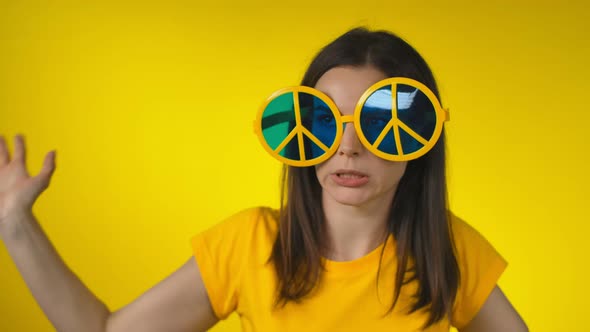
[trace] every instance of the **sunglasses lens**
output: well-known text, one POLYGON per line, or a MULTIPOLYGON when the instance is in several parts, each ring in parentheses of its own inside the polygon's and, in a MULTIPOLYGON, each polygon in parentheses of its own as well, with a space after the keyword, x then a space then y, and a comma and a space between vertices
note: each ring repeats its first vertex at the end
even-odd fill
MULTIPOLYGON (((272 150, 276 150, 286 138, 291 130, 293 129, 295 121, 295 116, 293 106, 293 93, 285 93, 271 100, 263 111, 261 124, 263 137, 268 145, 272 150)), ((285 158, 284 150, 279 152, 285 158)))
POLYGON ((313 95, 300 93, 300 99, 311 111, 307 113, 303 120, 304 126, 308 129, 312 136, 307 139, 306 151, 311 152, 311 159, 317 158, 323 155, 333 144, 335 140, 337 131, 336 124, 336 120, 334 112, 324 101, 313 95), (311 137, 313 137, 318 144, 314 143, 311 137))
MULTIPOLYGON (((365 137, 372 146, 385 129, 391 131, 392 108, 391 86, 387 86, 377 90, 369 96, 363 106, 360 116, 361 128, 365 137)), ((396 154, 397 152, 392 131, 391 135, 387 134, 386 135, 377 148, 382 151, 391 154, 396 154)))
POLYGON ((332 145, 336 136, 336 121, 332 112, 325 102, 312 94, 301 92, 288 92, 277 97, 268 103, 262 114, 262 134, 269 147, 281 156, 291 160, 311 160, 322 156, 332 145), (299 139, 301 135, 303 146, 300 146, 299 139), (303 148, 303 157, 300 152, 303 148), (297 103, 294 101, 297 96, 297 103))
POLYGON ((402 84, 396 84, 396 99, 392 98, 392 86, 388 85, 377 90, 368 97, 363 106, 360 117, 363 134, 370 144, 382 152, 392 155, 408 154, 420 150, 433 135, 436 123, 436 113, 433 104, 423 92, 414 86, 402 84), (398 151, 395 132, 396 128, 399 132, 399 145, 402 151, 398 151), (379 144, 374 144, 379 140, 379 144), (393 119, 395 114, 397 118, 393 119))
POLYGON ((429 99, 422 91, 415 87, 409 85, 397 84, 397 116, 400 122, 406 125, 408 129, 400 128, 400 137, 404 154, 408 154, 419 150, 424 146, 420 141, 427 142, 431 139, 434 133, 436 125, 436 114, 435 107, 429 99))

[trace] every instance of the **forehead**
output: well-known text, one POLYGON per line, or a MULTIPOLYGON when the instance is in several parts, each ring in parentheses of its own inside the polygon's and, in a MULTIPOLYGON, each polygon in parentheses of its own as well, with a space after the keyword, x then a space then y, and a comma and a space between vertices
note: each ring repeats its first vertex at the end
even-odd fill
POLYGON ((356 104, 364 92, 375 83, 388 77, 376 68, 367 66, 361 67, 337 67, 331 69, 321 76, 315 86, 316 89, 323 92, 331 98, 342 113, 347 114, 352 113, 356 104))

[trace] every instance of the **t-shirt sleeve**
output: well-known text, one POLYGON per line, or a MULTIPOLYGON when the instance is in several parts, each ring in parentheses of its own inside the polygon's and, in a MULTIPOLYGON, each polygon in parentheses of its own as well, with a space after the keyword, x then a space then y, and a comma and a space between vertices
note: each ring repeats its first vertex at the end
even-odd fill
POLYGON ((212 308, 218 319, 225 319, 236 309, 239 299, 240 284, 248 247, 249 235, 253 224, 259 214, 258 208, 252 208, 238 213, 207 230, 193 237, 191 241, 194 256, 211 303, 212 308))
POLYGON ((467 325, 479 311, 496 285, 501 275, 507 266, 507 262, 483 236, 476 230, 464 221, 451 214, 451 223, 457 258, 461 275, 460 283, 452 314, 452 325, 457 328, 460 329, 467 325))

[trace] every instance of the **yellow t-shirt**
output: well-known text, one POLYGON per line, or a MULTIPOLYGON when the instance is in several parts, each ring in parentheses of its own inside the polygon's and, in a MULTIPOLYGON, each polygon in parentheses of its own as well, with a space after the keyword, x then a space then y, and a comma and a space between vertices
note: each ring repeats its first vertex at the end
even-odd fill
MULTIPOLYGON (((325 261, 326 271, 318 287, 299 304, 291 303, 280 309, 273 308, 276 291, 276 275, 268 259, 277 233, 277 212, 268 208, 251 208, 238 213, 208 230, 193 237, 191 241, 195 258, 198 265, 214 311, 219 319, 224 319, 235 310, 241 318, 242 331, 303 331, 307 332, 320 331, 420 331, 427 317, 427 312, 406 313, 417 286, 417 281, 402 287, 400 297, 393 313, 385 315, 392 302, 396 263, 393 240, 387 241, 381 265, 380 279, 377 287, 377 272, 383 244, 362 258, 347 262, 325 261)), ((478 232, 462 220, 452 216, 452 224, 461 276, 461 281, 453 311, 451 321, 445 320, 429 328, 429 332, 448 331, 451 325, 460 329, 472 319, 486 300, 506 266, 506 262, 478 232)))

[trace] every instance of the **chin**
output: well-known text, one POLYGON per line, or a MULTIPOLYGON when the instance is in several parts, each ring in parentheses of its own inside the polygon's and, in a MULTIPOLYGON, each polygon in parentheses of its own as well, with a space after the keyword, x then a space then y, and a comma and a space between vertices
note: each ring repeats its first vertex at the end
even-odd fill
POLYGON ((352 189, 338 188, 340 189, 325 191, 324 194, 328 196, 325 198, 335 202, 342 205, 354 207, 361 207, 372 201, 371 197, 367 193, 357 189, 352 189))

